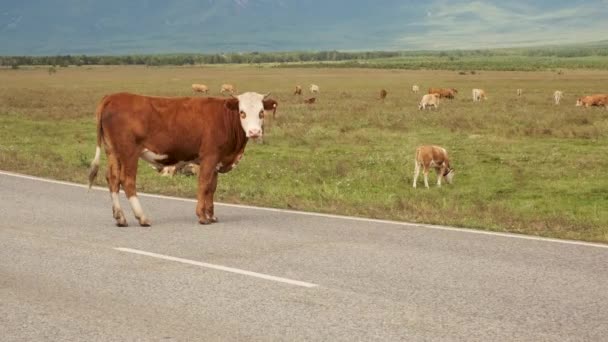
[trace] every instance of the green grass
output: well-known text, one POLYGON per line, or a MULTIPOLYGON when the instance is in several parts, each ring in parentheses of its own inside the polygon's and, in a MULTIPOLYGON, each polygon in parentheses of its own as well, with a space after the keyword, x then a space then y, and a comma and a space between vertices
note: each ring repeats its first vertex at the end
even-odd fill
MULTIPOLYGON (((603 176, 608 167, 608 110, 596 108, 585 110, 573 106, 576 96, 602 91, 608 77, 606 72, 566 71, 561 77, 549 72, 490 72, 463 76, 453 72, 343 69, 176 68, 110 67, 86 69, 67 68, 51 76, 43 69, 8 70, 0 72, 0 157, 1 169, 85 183, 88 165, 94 153, 95 131, 93 111, 102 94, 124 90, 155 95, 187 95, 191 82, 207 83, 216 94, 222 82, 234 82, 240 90, 270 91, 279 101, 278 119, 269 123, 264 144, 249 143, 243 160, 234 171, 221 176, 216 197, 218 201, 468 227, 601 242, 608 242, 608 180, 603 176), (412 189, 413 155, 416 146, 426 142, 447 147, 457 171, 454 185, 441 187, 412 189), (422 87, 447 86, 459 88, 458 99, 442 102, 438 111, 417 111, 418 96, 408 91, 415 82, 422 87), (300 98, 290 95, 296 82, 305 86, 313 82, 322 86, 317 105, 305 106, 300 98), (474 104, 468 99, 472 87, 484 88, 490 98, 484 103, 474 104), (550 95, 556 88, 566 92, 561 106, 554 106, 550 95), (386 88, 390 93, 385 103, 376 99, 380 88, 386 88), (518 99, 515 95, 515 88, 524 88, 524 96, 518 99)), ((138 177, 138 189, 142 191, 195 197, 196 179, 187 177, 162 178, 142 162, 138 177)))

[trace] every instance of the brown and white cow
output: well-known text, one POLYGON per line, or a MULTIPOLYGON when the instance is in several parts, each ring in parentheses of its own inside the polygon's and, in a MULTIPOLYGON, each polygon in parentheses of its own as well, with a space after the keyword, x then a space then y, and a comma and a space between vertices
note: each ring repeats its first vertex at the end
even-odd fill
POLYGON ((581 106, 582 106, 586 108, 592 106, 606 106, 608 109, 608 94, 594 94, 596 95, 591 95, 582 97, 578 99, 577 98, 576 106, 580 107, 581 106))
POLYGON ((559 105, 562 97, 563 97, 563 92, 559 90, 555 90, 553 94, 554 101, 555 105, 559 105))
POLYGON ((443 147, 432 145, 425 145, 417 147, 414 162, 415 164, 413 187, 417 188, 417 181, 421 167, 423 171, 425 188, 429 188, 428 179, 430 168, 434 168, 437 173, 437 186, 441 186, 442 179, 445 178, 449 185, 452 183, 455 172, 453 168, 451 167, 447 151, 443 147))
POLYGON ((192 89, 194 92, 198 92, 206 94, 208 93, 209 89, 206 85, 202 84, 192 84, 192 89))
POLYGON ((457 89, 453 88, 429 88, 428 93, 429 94, 439 94, 439 98, 444 98, 453 99, 458 92, 457 89))
POLYGON ((300 85, 297 85, 295 86, 294 95, 302 95, 302 87, 300 85))
POLYGON ((221 86, 220 93, 222 94, 227 93, 232 94, 236 93, 236 88, 234 85, 230 84, 222 84, 221 86))
POLYGON ((154 97, 123 93, 112 94, 103 98, 97 107, 96 113, 97 127, 97 144, 95 156, 89 174, 89 186, 91 186, 99 170, 101 147, 103 142, 108 161, 107 179, 112 201, 113 215, 118 226, 126 226, 127 222, 118 199, 118 193, 121 185, 130 203, 133 211, 141 226, 149 226, 150 222, 142 209, 136 193, 136 180, 138 161, 141 158, 156 166, 173 165, 181 161, 200 160, 200 167, 196 213, 201 224, 216 222, 213 199, 217 184, 218 173, 228 172, 238 163, 244 152, 248 139, 261 137, 264 111, 273 109, 267 95, 249 92, 231 98, 163 97, 154 97))
POLYGON ((426 110, 426 108, 432 106, 436 109, 438 108, 439 102, 439 94, 434 93, 432 94, 424 94, 419 104, 419 110, 426 110))
POLYGON ((484 90, 483 89, 479 89, 475 88, 477 89, 472 89, 472 92, 473 102, 479 102, 483 99, 484 100, 486 100, 486 95, 484 90))

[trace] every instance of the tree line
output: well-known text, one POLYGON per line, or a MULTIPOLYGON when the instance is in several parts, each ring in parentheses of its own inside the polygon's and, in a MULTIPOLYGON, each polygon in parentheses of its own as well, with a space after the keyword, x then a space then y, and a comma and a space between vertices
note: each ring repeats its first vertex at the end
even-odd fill
POLYGON ((519 56, 526 57, 555 57, 559 58, 601 56, 608 56, 608 46, 574 46, 531 48, 493 49, 434 51, 376 51, 354 52, 329 51, 309 52, 258 52, 236 53, 194 54, 163 54, 141 55, 69 55, 43 56, 0 56, 0 66, 17 68, 22 65, 39 65, 65 67, 72 65, 80 66, 85 65, 142 65, 153 66, 176 65, 225 64, 295 63, 302 62, 307 63, 341 61, 354 61, 352 62, 402 57, 440 57, 450 61, 460 58, 471 57, 519 56))

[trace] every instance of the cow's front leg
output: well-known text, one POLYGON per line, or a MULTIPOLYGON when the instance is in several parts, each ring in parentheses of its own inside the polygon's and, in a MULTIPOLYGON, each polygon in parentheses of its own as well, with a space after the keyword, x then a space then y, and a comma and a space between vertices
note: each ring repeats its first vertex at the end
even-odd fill
POLYGON ((216 161, 210 158, 207 158, 201 161, 199 175, 199 185, 197 197, 198 201, 197 206, 196 213, 199 219, 199 224, 209 224, 213 222, 217 222, 217 219, 214 215, 213 199, 217 184, 217 178, 216 161))

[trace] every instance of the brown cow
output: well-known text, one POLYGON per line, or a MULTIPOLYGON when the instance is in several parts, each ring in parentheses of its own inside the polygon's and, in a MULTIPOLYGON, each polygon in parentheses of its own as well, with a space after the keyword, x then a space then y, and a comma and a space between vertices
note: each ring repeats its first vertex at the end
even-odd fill
POLYGON ((425 187, 429 189, 428 180, 428 176, 430 168, 435 168, 438 176, 437 179, 437 184, 440 188, 442 179, 445 178, 449 185, 452 183, 455 172, 451 166, 447 152, 443 147, 430 145, 425 145, 417 147, 414 162, 415 164, 413 187, 417 188, 417 180, 422 166, 423 170, 425 187))
POLYGON ((606 106, 608 109, 608 94, 597 94, 595 95, 585 96, 578 99, 577 98, 576 106, 583 106, 586 108, 590 106, 606 106))
POLYGON ((387 95, 387 91, 385 89, 381 89, 379 99, 383 100, 385 99, 387 95))
POLYGON ((302 87, 300 85, 296 85, 295 88, 294 95, 302 95, 302 87))
POLYGON ((105 149, 108 161, 108 169, 106 177, 113 202, 113 214, 118 226, 126 226, 127 223, 118 199, 118 193, 121 185, 130 203, 133 211, 141 226, 149 226, 150 222, 142 210, 136 191, 137 160, 141 158, 156 166, 165 165, 174 165, 179 162, 200 159, 200 169, 196 213, 201 224, 207 224, 218 221, 214 214, 213 199, 217 184, 218 173, 228 172, 237 164, 244 152, 248 139, 261 137, 264 112, 273 108, 267 96, 252 92, 248 92, 232 98, 154 97, 123 93, 112 94, 103 98, 97 107, 96 113, 97 127, 97 144, 95 157, 91 164, 89 175, 89 187, 98 173, 102 142, 105 149))
POLYGON ((439 94, 439 98, 444 98, 453 99, 458 92, 457 89, 451 88, 429 88, 428 93, 428 94, 432 94, 434 93, 439 94))
POLYGON ((310 98, 306 99, 305 98, 304 103, 309 104, 314 104, 316 100, 316 98, 314 97, 310 98))
POLYGON ((265 108, 271 108, 265 111, 270 112, 271 109, 272 111, 272 118, 274 119, 276 116, 276 111, 278 106, 278 102, 273 99, 267 99, 266 102, 267 107, 265 105, 265 108))
POLYGON ((208 88, 206 85, 202 84, 192 84, 192 89, 194 92, 198 92, 202 93, 207 94, 209 89, 208 88))

